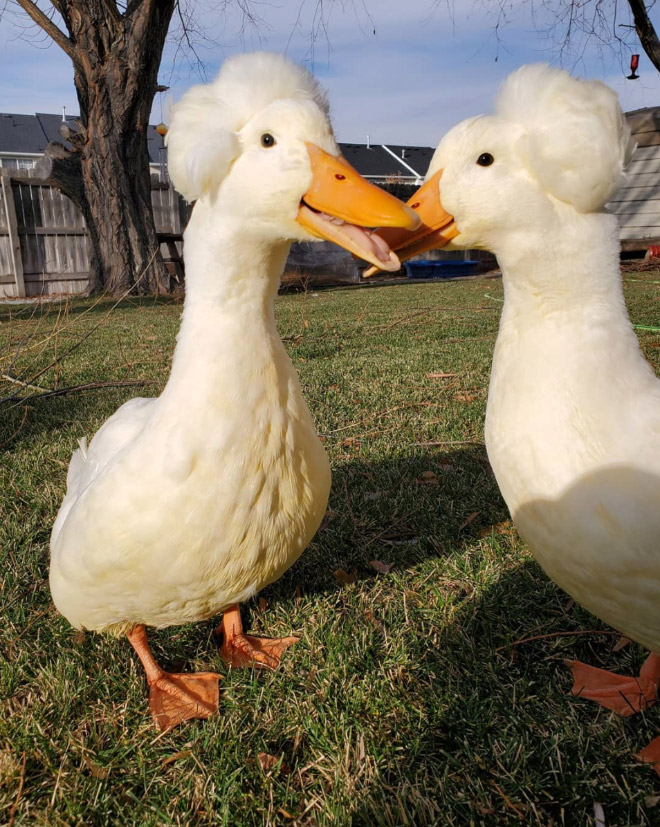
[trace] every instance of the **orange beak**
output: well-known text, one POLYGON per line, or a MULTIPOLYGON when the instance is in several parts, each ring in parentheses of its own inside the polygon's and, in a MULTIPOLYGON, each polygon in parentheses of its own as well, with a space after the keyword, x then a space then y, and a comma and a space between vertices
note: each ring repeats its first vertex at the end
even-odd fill
POLYGON ((399 259, 379 234, 361 228, 376 227, 402 228, 411 232, 420 226, 420 218, 414 210, 380 188, 368 182, 342 157, 332 156, 313 143, 306 143, 311 162, 313 177, 312 184, 303 198, 297 216, 297 222, 315 236, 336 243, 357 256, 370 262, 378 270, 397 271, 401 266, 399 259))
MULTIPOLYGON (((397 251, 401 260, 404 261, 427 250, 442 248, 459 234, 452 216, 444 210, 440 201, 439 184, 443 171, 439 170, 406 202, 410 208, 415 211, 421 221, 421 226, 412 232, 399 229, 385 230, 380 234, 392 249, 397 251)), ((363 273, 366 278, 384 268, 373 266, 363 273)))

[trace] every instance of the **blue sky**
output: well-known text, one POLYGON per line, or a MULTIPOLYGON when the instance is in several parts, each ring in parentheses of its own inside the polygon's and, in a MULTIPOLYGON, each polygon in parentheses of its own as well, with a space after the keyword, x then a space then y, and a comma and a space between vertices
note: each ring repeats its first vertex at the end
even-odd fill
MULTIPOLYGON (((259 19, 256 25, 246 24, 234 2, 223 17, 218 12, 219 0, 187 0, 210 42, 198 44, 208 78, 215 74, 224 58, 236 52, 262 48, 285 52, 308 65, 328 88, 336 134, 340 141, 371 142, 433 146, 447 129, 467 116, 490 111, 498 86, 509 73, 524 63, 544 61, 563 66, 577 76, 603 79, 619 94, 624 110, 660 105, 660 77, 642 51, 639 81, 626 81, 630 50, 621 53, 577 43, 572 54, 561 55, 550 37, 536 31, 550 23, 540 1, 536 7, 535 27, 531 17, 532 3, 514 2, 496 36, 496 0, 322 0, 253 0, 252 7, 259 19), (319 29, 319 6, 323 6, 323 30, 319 29), (316 24, 317 37, 310 36, 316 24)), ((59 112, 64 104, 70 114, 78 110, 69 59, 55 46, 40 38, 27 43, 17 26, 22 16, 10 2, 0 20, 0 111, 16 113, 59 112)), ((192 84, 200 82, 200 72, 184 58, 175 59, 176 49, 174 40, 166 47, 159 82, 170 85, 175 100, 192 84)), ((160 100, 157 95, 152 121, 160 120, 160 100)), ((630 23, 626 4, 619 23, 630 23)), ((660 11, 654 23, 660 28, 660 11)))

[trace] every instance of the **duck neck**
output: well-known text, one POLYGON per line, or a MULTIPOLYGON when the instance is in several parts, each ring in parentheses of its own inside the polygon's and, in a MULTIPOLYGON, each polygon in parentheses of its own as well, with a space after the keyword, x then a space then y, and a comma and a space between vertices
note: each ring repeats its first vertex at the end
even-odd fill
POLYGON ((544 320, 570 323, 585 318, 603 317, 610 325, 617 322, 630 327, 623 296, 619 264, 619 245, 616 217, 605 213, 578 214, 561 204, 557 211, 557 220, 554 225, 544 227, 542 233, 527 233, 523 231, 509 239, 498 251, 498 259, 502 269, 505 303, 503 320, 535 325, 544 320))
POLYGON ((169 393, 185 388, 186 393, 193 387, 217 386, 218 381, 227 386, 241 381, 248 370, 253 375, 278 354, 285 354, 275 323, 274 302, 290 244, 263 238, 245 227, 245 223, 226 218, 219 226, 208 205, 198 202, 185 235, 186 295, 170 379, 167 388, 169 393))

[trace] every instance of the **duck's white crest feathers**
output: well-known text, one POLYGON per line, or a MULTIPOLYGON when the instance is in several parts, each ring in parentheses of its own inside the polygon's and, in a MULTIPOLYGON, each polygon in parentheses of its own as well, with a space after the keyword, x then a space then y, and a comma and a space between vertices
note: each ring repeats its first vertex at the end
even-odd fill
POLYGON ((615 92, 600 81, 577 80, 563 71, 544 64, 533 64, 523 67, 507 78, 500 91, 495 108, 495 115, 524 127, 525 132, 520 150, 531 172, 550 194, 573 206, 580 212, 589 212, 602 208, 620 186, 625 167, 630 159, 634 147, 626 120, 621 111, 615 92))
POLYGON ((174 185, 190 202, 220 183, 240 150, 239 133, 254 116, 276 100, 287 99, 314 102, 328 117, 329 106, 325 92, 310 72, 282 55, 266 52, 236 55, 224 63, 215 81, 210 84, 193 86, 171 110, 171 120, 166 139, 168 150, 168 170, 174 185))

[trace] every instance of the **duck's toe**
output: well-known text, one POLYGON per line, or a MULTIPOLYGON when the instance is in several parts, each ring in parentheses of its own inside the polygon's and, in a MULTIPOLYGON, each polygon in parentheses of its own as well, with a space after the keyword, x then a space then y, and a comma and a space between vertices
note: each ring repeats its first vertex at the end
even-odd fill
POLYGON ((174 674, 165 672, 150 684, 149 705, 153 719, 162 731, 167 731, 187 720, 194 718, 207 719, 217 711, 219 703, 219 675, 210 672, 187 674, 174 674))
POLYGON ((225 663, 234 667, 251 667, 276 669, 279 665, 283 653, 290 646, 298 642, 300 638, 290 637, 275 639, 239 634, 227 638, 220 649, 220 655, 225 663))
POLYGON ((641 711, 657 702, 657 691, 659 675, 657 667, 660 660, 655 655, 651 655, 642 668, 639 676, 623 676, 577 661, 566 661, 567 665, 572 669, 574 684, 571 691, 573 695, 591 700, 613 711, 622 716, 627 717, 641 711))

